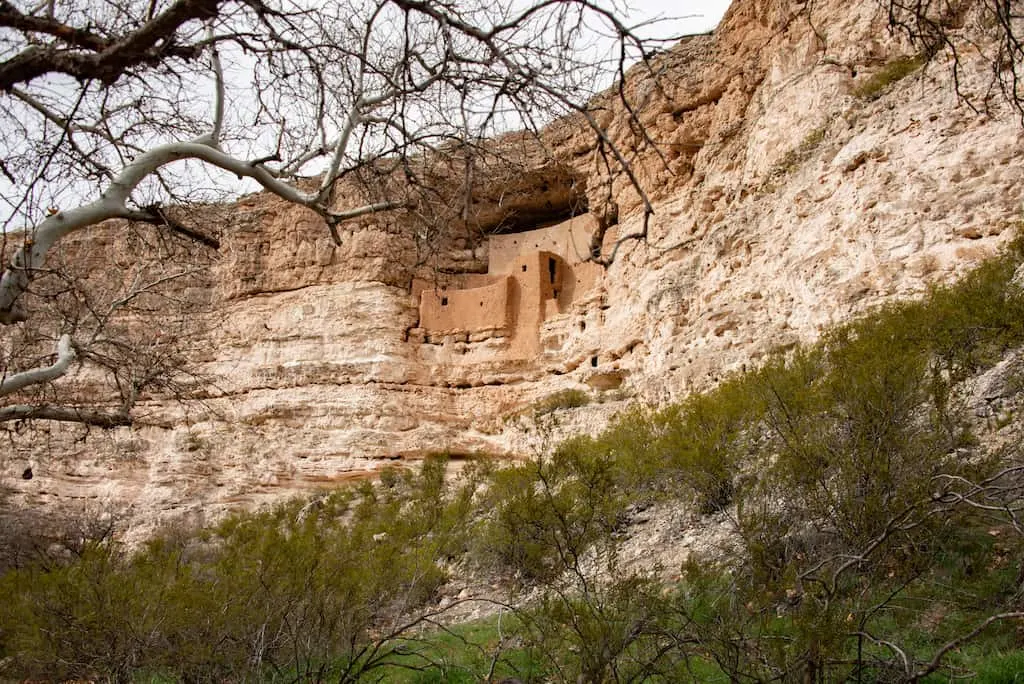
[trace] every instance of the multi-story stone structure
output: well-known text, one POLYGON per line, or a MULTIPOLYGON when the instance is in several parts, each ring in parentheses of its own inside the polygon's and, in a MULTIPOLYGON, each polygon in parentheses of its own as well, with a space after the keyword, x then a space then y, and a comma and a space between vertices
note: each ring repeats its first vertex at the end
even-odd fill
POLYGON ((587 258, 596 223, 588 213, 554 225, 524 232, 496 235, 489 237, 488 274, 458 274, 443 285, 424 281, 414 281, 412 293, 419 301, 419 325, 417 332, 425 343, 442 343, 452 338, 472 343, 501 336, 508 339, 508 354, 512 357, 528 357, 538 353, 540 327, 545 320, 558 313, 565 313, 580 296, 593 288, 602 276, 602 267, 587 258))

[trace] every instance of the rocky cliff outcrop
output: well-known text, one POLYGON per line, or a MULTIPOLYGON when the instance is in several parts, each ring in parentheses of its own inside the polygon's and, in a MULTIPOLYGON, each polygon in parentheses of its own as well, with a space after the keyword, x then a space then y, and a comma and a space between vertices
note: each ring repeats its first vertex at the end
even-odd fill
MULTIPOLYGON (((816 337, 824 327, 895 298, 911 297, 937 282, 945 282, 997 250, 1020 220, 1024 195, 1024 127, 996 101, 983 113, 962 104, 941 59, 920 70, 908 47, 889 35, 879 6, 872 2, 737 0, 714 34, 689 38, 631 74, 625 88, 648 138, 641 138, 613 94, 597 116, 624 150, 655 211, 645 218, 640 197, 624 175, 606 177, 594 134, 576 120, 559 121, 546 131, 542 146, 522 152, 528 171, 506 178, 495 176, 475 197, 475 230, 466 222, 432 237, 429 254, 402 215, 370 217, 351 225, 336 248, 316 215, 263 194, 244 198, 232 208, 212 275, 213 309, 197 364, 218 381, 201 403, 147 400, 135 427, 78 439, 55 433, 45 442, 16 437, 6 464, 16 505, 91 505, 132 509, 139 530, 177 516, 195 517, 367 475, 384 464, 436 451, 514 455, 528 453, 537 436, 509 417, 565 388, 587 391, 595 401, 563 417, 563 430, 596 430, 629 401, 655 404, 676 399, 770 353, 816 337), (602 256, 614 258, 586 290, 546 312, 538 326, 535 355, 512 354, 502 337, 451 334, 431 341, 419 334, 419 302, 411 295, 413 278, 443 280, 445 273, 486 273, 488 260, 486 233, 504 220, 506 229, 526 230, 588 211, 614 226, 605 237, 602 256), (896 63, 911 65, 889 84, 877 75, 896 63), (28 464, 34 468, 32 481, 17 477, 28 464)), ((988 72, 965 56, 960 75, 961 91, 983 97, 988 72)), ((515 135, 495 144, 519 146, 515 135)))

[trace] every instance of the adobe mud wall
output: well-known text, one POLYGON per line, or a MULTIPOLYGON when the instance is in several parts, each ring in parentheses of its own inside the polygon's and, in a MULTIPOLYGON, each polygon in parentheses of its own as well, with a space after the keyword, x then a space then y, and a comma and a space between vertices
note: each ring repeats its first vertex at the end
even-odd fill
POLYGON ((489 238, 488 275, 475 274, 443 275, 433 284, 420 280, 413 281, 412 296, 419 305, 419 329, 427 342, 443 341, 445 335, 472 335, 487 331, 493 336, 510 336, 513 342, 507 351, 513 356, 529 356, 537 352, 540 326, 548 318, 567 311, 577 296, 593 288, 599 280, 603 271, 600 265, 587 261, 592 236, 597 227, 596 222, 588 213, 558 224, 521 233, 493 236, 489 238), (493 283, 502 276, 502 285, 493 283))
POLYGON ((571 265, 586 261, 589 257, 589 248, 591 238, 597 228, 596 220, 589 213, 577 216, 556 225, 523 232, 490 236, 488 271, 492 275, 512 272, 515 261, 520 254, 536 251, 552 252, 560 256, 571 265))
POLYGON ((488 285, 466 289, 424 289, 420 294, 420 327, 436 334, 444 334, 460 332, 475 333, 486 331, 507 332, 513 323, 510 314, 510 288, 512 280, 507 275, 488 285))
POLYGON ((518 296, 515 305, 517 317, 510 353, 515 356, 526 357, 534 356, 539 349, 539 336, 540 326, 548 315, 557 312, 557 301, 567 266, 555 253, 540 251, 521 255, 513 262, 511 277, 516 283, 515 291, 518 296))

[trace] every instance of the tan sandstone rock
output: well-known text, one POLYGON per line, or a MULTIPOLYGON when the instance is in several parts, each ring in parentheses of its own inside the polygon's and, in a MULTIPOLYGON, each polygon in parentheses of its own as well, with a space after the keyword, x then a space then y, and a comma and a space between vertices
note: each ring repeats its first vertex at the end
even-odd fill
MULTIPOLYGON (((593 134, 575 120, 558 121, 546 133, 547 154, 530 147, 523 155, 533 170, 513 180, 497 176, 481 191, 475 223, 452 225, 436 237, 430 260, 400 213, 355 221, 336 248, 314 214, 265 195, 246 196, 221 228, 223 248, 212 275, 213 304, 198 365, 218 381, 203 403, 148 399, 137 426, 76 441, 72 432, 54 428, 45 444, 19 436, 6 463, 6 482, 17 505, 40 507, 100 502, 109 508, 128 508, 139 535, 168 519, 204 520, 230 507, 264 502, 366 476, 383 464, 444 450, 456 454, 523 455, 572 430, 596 431, 630 401, 657 405, 710 385, 729 371, 751 366, 772 351, 815 339, 824 327, 890 300, 915 296, 932 283, 947 281, 996 251, 1020 219, 1024 194, 1024 132, 1017 117, 997 106, 986 116, 959 104, 944 64, 934 64, 867 100, 855 94, 866 77, 908 49, 889 37, 876 3, 832 0, 809 5, 781 0, 737 0, 714 35, 689 38, 654 61, 654 76, 635 68, 626 89, 663 158, 637 138, 612 94, 605 101, 611 136, 625 149, 638 149, 633 166, 653 204, 644 240, 624 240, 606 270, 566 253, 557 254, 588 280, 574 291, 502 311, 501 325, 457 323, 433 328, 420 319, 424 292, 441 291, 437 273, 459 272, 442 286, 458 290, 478 286, 496 252, 485 233, 503 220, 494 198, 516 196, 519 231, 586 203, 595 217, 610 216, 593 134), (584 389, 596 401, 563 414, 555 434, 540 438, 523 411, 562 389, 584 389), (27 481, 15 476, 30 462, 37 476, 27 481)), ((644 231, 641 198, 622 175, 611 180, 619 219, 601 248, 607 258, 619 238, 644 231)), ((961 76, 965 89, 982 89, 986 72, 968 61, 961 76)), ((493 300, 511 308, 512 293, 493 300)), ((514 136, 495 144, 521 145, 514 136)))

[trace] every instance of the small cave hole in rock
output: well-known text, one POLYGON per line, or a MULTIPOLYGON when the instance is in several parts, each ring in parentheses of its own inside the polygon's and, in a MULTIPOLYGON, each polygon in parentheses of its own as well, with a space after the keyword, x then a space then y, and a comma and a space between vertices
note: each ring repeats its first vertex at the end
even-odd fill
POLYGON ((586 330, 586 322, 584 321, 580 321, 579 324, 579 329, 581 332, 586 330))
POLYGON ((555 289, 553 291, 552 297, 553 299, 557 299, 559 295, 559 290, 555 289))
POLYGON ((598 357, 596 356, 592 356, 590 360, 591 367, 595 367, 595 369, 598 365, 598 357))
POLYGON ((527 265, 523 264, 525 265, 522 265, 522 272, 526 272, 527 270, 527 265))
POLYGON ((442 297, 441 304, 443 306, 447 306, 448 304, 448 298, 446 297, 442 297))
POLYGON ((556 273, 557 264, 555 258, 548 258, 548 267, 550 283, 553 284, 555 283, 556 273))
POLYGON ((22 475, 22 479, 26 480, 30 480, 34 477, 33 471, 31 467, 24 468, 22 475))
POLYGON ((483 301, 480 301, 479 304, 480 307, 483 307, 484 303, 483 301))

